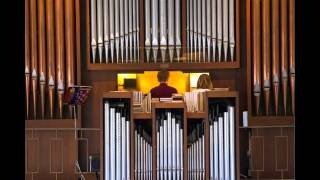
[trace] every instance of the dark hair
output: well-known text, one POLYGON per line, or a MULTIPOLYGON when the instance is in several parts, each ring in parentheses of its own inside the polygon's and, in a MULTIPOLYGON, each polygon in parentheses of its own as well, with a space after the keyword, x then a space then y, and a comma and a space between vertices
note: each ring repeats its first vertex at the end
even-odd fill
POLYGON ((158 72, 157 77, 159 82, 166 82, 168 80, 169 76, 169 72, 166 70, 162 70, 158 72))
POLYGON ((209 75, 205 74, 201 74, 199 78, 198 79, 197 84, 197 88, 200 89, 213 89, 213 88, 212 82, 209 75))

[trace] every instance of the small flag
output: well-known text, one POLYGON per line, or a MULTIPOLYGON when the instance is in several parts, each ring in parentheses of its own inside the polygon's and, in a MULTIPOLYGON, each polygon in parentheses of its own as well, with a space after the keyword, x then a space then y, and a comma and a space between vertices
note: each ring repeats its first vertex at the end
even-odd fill
POLYGON ((64 99, 64 103, 72 105, 80 105, 84 103, 88 96, 92 88, 93 87, 87 86, 72 86, 68 88, 66 93, 65 94, 64 99))

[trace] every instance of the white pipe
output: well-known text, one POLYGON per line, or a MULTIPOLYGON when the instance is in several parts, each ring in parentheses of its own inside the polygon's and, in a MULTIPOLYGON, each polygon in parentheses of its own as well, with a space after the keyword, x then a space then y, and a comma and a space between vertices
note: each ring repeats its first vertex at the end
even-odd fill
POLYGON ((105 175, 105 179, 110 179, 110 158, 109 160, 110 156, 110 137, 109 139, 110 133, 110 123, 109 106, 109 102, 105 102, 105 116, 104 120, 105 128, 104 132, 105 136, 105 169, 104 171, 105 175))
POLYGON ((108 59, 109 43, 109 0, 104 0, 103 4, 104 8, 103 10, 104 16, 104 29, 103 27, 104 31, 104 39, 105 51, 106 63, 108 63, 108 59))
POLYGON ((224 167, 225 173, 225 180, 229 180, 229 158, 230 154, 229 149, 229 119, 228 112, 224 112, 224 155, 225 169, 224 167))
POLYGON ((115 167, 116 169, 115 165, 116 161, 115 152, 115 146, 116 148, 115 139, 115 110, 114 108, 110 108, 110 116, 111 114, 110 123, 111 123, 110 126, 110 133, 111 151, 110 155, 111 159, 110 163, 111 167, 110 170, 111 168, 110 175, 111 179, 115 179, 115 167))
POLYGON ((233 106, 229 106, 228 109, 230 121, 230 180, 234 180, 236 179, 235 166, 236 166, 235 161, 235 128, 235 121, 234 112, 234 108, 233 106))

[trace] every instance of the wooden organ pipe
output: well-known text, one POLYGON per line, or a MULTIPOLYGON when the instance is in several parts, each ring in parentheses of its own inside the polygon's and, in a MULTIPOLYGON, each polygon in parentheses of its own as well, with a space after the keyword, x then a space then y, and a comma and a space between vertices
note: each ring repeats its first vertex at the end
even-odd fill
POLYGON ((30 86, 30 33, 29 18, 30 20, 29 11, 29 6, 30 8, 29 0, 25 0, 25 82, 26 104, 26 119, 29 119, 29 101, 30 101, 29 96, 30 90, 29 92, 30 86))
POLYGON ((272 61, 272 76, 273 88, 275 107, 275 112, 276 116, 278 113, 279 85, 280 82, 279 77, 279 0, 272 0, 272 9, 271 7, 272 15, 272 61))
POLYGON ((260 59, 261 55, 260 48, 261 43, 260 38, 260 0, 253 0, 253 6, 252 4, 253 10, 253 58, 253 75, 254 85, 253 89, 255 98, 255 105, 256 113, 258 116, 259 112, 259 108, 261 91, 261 71, 260 73, 261 68, 260 59))
POLYGON ((294 0, 289 0, 289 58, 290 66, 289 64, 290 70, 290 77, 291 93, 292 101, 291 99, 292 107, 292 113, 295 114, 295 51, 294 53, 295 45, 295 4, 294 0))
POLYGON ((47 63, 48 79, 49 99, 49 117, 52 119, 54 116, 54 110, 55 90, 56 79, 55 74, 55 41, 54 36, 55 38, 54 23, 54 4, 53 0, 46 0, 46 25, 47 37, 46 41, 47 45, 47 63))
POLYGON ((287 0, 281 0, 281 38, 280 36, 281 42, 281 67, 282 87, 283 100, 284 110, 284 114, 288 113, 287 112, 287 96, 288 76, 288 62, 287 39, 288 38, 287 33, 288 33, 287 28, 287 0))
MULTIPOLYGON (((74 72, 74 62, 75 58, 74 33, 74 17, 75 13, 74 8, 74 0, 65 0, 65 30, 66 50, 66 84, 67 88, 74 85, 75 81, 74 72)), ((72 108, 70 105, 69 109, 69 113, 71 118, 72 118, 72 108)))
POLYGON ((63 104, 64 84, 65 81, 64 76, 64 58, 65 52, 64 47, 64 33, 63 35, 64 30, 64 26, 63 19, 64 15, 63 10, 63 4, 64 0, 56 0, 55 3, 55 25, 56 31, 55 31, 56 51, 56 76, 58 84, 58 89, 57 87, 58 95, 59 118, 61 119, 63 114, 63 104))
POLYGON ((267 116, 269 113, 269 108, 270 88, 270 1, 268 0, 264 0, 262 6, 262 49, 263 55, 262 53, 263 69, 263 81, 265 104, 265 110, 267 116))
POLYGON ((36 16, 37 18, 36 5, 36 0, 30 0, 30 23, 31 29, 30 27, 31 33, 31 67, 32 87, 32 96, 33 102, 32 100, 33 110, 33 118, 36 119, 37 115, 37 76, 38 64, 37 59, 38 61, 37 50, 37 33, 36 26, 37 28, 36 20, 37 22, 36 16))
POLYGON ((44 119, 45 113, 45 94, 46 74, 46 58, 45 33, 46 33, 45 28, 45 0, 39 0, 37 1, 38 5, 38 16, 37 14, 38 20, 38 42, 39 68, 39 72, 40 92, 41 112, 41 118, 44 119))

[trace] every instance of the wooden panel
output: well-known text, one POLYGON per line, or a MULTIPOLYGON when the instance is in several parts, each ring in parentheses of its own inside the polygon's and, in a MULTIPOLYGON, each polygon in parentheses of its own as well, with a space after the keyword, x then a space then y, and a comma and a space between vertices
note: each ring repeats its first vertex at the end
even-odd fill
MULTIPOLYGON (((75 174, 75 168, 74 163, 76 159, 77 154, 77 150, 76 145, 74 138, 74 131, 45 131, 47 130, 40 131, 36 131, 26 130, 26 137, 31 138, 39 138, 39 150, 33 149, 29 149, 28 153, 30 154, 29 159, 35 159, 38 155, 39 159, 39 173, 28 175, 26 179, 35 179, 33 180, 42 179, 50 180, 61 179, 76 179, 75 174), (52 173, 53 172, 61 172, 59 173, 52 173), (50 172, 51 168, 51 174, 50 172)), ((26 138, 26 144, 28 143, 26 138)))
MULTIPOLYGON (((256 173, 252 173, 253 177, 277 179, 291 179, 295 178, 294 175, 294 128, 288 127, 290 128, 270 128, 252 129, 252 133, 255 135, 259 134, 258 135, 264 138, 264 155, 265 159, 263 160, 252 156, 252 161, 263 163, 264 167, 263 171, 256 173)), ((252 147, 254 146, 252 143, 252 147)), ((251 137, 252 138, 255 136, 251 137)))
POLYGON ((275 136, 275 151, 276 167, 276 171, 287 171, 288 169, 288 137, 286 136, 275 136))
POLYGON ((251 138, 251 145, 252 155, 251 153, 252 159, 252 165, 251 169, 254 171, 263 171, 264 169, 264 138, 260 136, 255 136, 251 138))
POLYGON ((62 173, 63 171, 63 140, 59 138, 55 139, 51 139, 49 140, 50 146, 50 173, 62 173))
POLYGON ((26 173, 34 173, 39 172, 39 139, 37 138, 27 138, 26 141, 26 173))

